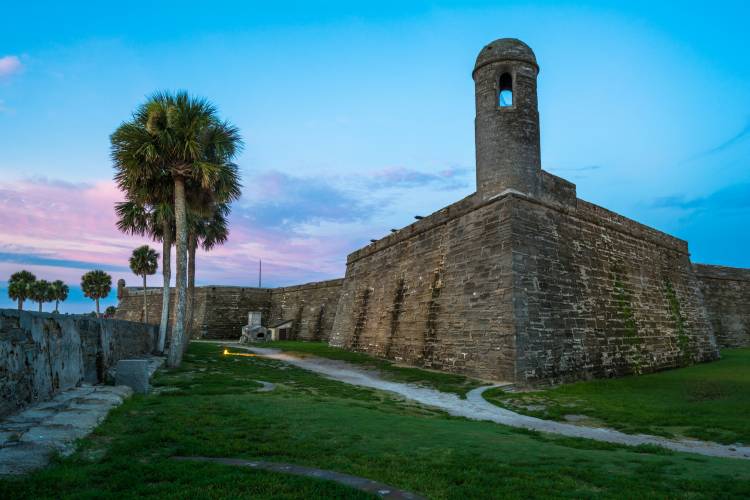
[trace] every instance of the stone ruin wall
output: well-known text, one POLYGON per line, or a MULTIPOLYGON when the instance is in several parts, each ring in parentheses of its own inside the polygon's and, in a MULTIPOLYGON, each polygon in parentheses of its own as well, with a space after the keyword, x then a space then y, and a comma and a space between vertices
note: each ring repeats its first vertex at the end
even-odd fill
POLYGON ((693 267, 699 283, 708 312, 709 318, 718 342, 721 347, 750 347, 750 269, 741 269, 709 265, 695 264, 693 267))
POLYGON ((540 384, 650 372, 718 359, 718 350, 703 300, 698 280, 692 271, 686 242, 672 237, 595 205, 569 196, 555 199, 554 192, 546 201, 514 196, 512 214, 514 284, 513 299, 517 326, 518 360, 516 380, 524 383, 540 384))
POLYGON ((482 203, 473 195, 351 254, 348 258, 346 276, 331 337, 330 344, 418 366, 468 374, 483 378, 510 380, 514 373, 515 343, 511 305, 511 265, 509 208, 504 201, 482 203))
POLYGON ((59 392, 85 382, 94 384, 103 381, 105 371, 120 360, 152 353, 155 346, 157 330, 154 326, 117 320, 96 318, 83 315, 67 315, 0 309, 0 417, 10 414, 33 402, 47 400, 59 392))
MULTIPOLYGON (((239 339, 242 326, 247 325, 247 314, 251 311, 261 311, 263 326, 285 319, 295 319, 294 334, 301 340, 328 340, 342 283, 340 279, 275 289, 266 288, 220 286, 208 286, 196 287, 195 294, 192 334, 193 338, 215 339, 239 339)), ((120 292, 116 318, 142 322, 143 290, 137 287, 124 287, 120 292)), ((161 317, 162 288, 148 288, 148 319, 150 324, 158 325, 161 317)), ((170 290, 170 323, 174 321, 175 288, 170 290)))

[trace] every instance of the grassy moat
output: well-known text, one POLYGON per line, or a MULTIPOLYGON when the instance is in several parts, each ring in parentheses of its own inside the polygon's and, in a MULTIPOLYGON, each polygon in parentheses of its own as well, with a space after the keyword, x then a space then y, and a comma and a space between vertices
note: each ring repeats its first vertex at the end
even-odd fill
MULTIPOLYGON (((277 361, 262 358, 222 356, 220 345, 193 343, 181 368, 157 374, 154 394, 133 397, 114 411, 82 444, 72 457, 55 460, 50 467, 25 477, 0 480, 0 498, 102 498, 127 497, 180 498, 372 498, 365 494, 327 481, 206 463, 177 462, 169 458, 178 455, 243 458, 312 466, 375 479, 432 498, 525 498, 534 497, 705 498, 750 497, 750 468, 747 461, 674 453, 655 447, 630 448, 599 442, 554 436, 454 417, 407 402, 392 395, 330 380, 277 361), (274 391, 257 393, 258 380, 277 384, 274 391)), ((745 437, 747 430, 738 425, 747 414, 750 350, 726 351, 722 362, 630 379, 577 384, 522 397, 544 397, 552 417, 557 403, 569 413, 562 396, 569 394, 589 414, 615 423, 632 413, 633 426, 653 426, 668 409, 692 418, 692 426, 745 437), (714 406, 700 402, 708 393, 714 406)), ((396 379, 427 384, 462 394, 477 383, 468 379, 391 366, 380 361, 314 344, 285 343, 277 347, 376 366, 396 379)))
POLYGON ((736 443, 750 443, 750 348, 724 350, 719 361, 651 374, 613 379, 603 379, 564 385, 550 390, 519 393, 508 393, 495 389, 486 392, 485 397, 491 402, 524 414, 556 420, 576 419, 579 423, 594 426, 605 426, 629 433, 639 433, 675 437, 690 437, 727 444, 736 443))

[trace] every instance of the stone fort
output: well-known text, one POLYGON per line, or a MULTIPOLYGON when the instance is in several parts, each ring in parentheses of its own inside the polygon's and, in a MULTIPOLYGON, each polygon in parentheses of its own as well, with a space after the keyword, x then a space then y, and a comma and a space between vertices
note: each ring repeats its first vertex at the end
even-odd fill
MULTIPOLYGON (((687 242, 641 224, 576 197, 576 185, 541 169, 537 81, 539 69, 533 50, 517 39, 499 39, 482 48, 472 73, 475 86, 476 192, 469 196, 348 255, 344 279, 276 289, 207 286, 197 288, 193 335, 209 338, 238 338, 249 311, 263 311, 264 325, 292 320, 290 339, 326 340, 332 345, 412 365, 529 385, 649 372, 718 359, 720 347, 750 346, 750 270, 691 263, 687 242)), ((143 295, 137 288, 119 288, 118 318, 139 320, 143 295)), ((151 296, 149 318, 160 318, 161 292, 155 289, 146 291, 151 296)))

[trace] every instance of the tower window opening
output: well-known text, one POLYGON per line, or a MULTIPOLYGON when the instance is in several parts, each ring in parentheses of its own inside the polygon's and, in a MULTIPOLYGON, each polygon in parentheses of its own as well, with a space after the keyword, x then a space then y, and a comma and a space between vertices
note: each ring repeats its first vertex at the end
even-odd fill
POLYGON ((508 73, 503 73, 500 77, 499 81, 498 90, 498 107, 509 107, 513 105, 513 83, 512 76, 508 73))

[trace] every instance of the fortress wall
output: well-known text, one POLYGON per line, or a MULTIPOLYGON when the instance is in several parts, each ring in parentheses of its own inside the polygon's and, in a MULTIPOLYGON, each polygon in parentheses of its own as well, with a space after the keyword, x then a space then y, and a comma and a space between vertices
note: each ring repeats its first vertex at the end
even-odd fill
POLYGON ((742 269, 719 266, 696 264, 693 267, 698 279, 710 320, 718 342, 721 347, 750 347, 750 269, 742 269))
POLYGON ((292 338, 304 340, 328 340, 332 329, 340 295, 343 279, 336 279, 327 281, 311 283, 303 285, 271 289, 271 305, 267 324, 272 324, 284 320, 293 319, 292 338))
MULTIPOLYGON (((115 318, 128 321, 143 322, 143 292, 142 288, 136 287, 124 287, 121 292, 118 303, 115 318)), ((150 287, 146 289, 147 297, 147 304, 148 324, 157 325, 160 323, 162 306, 162 288, 150 287)), ((193 329, 196 333, 201 331, 203 316, 198 310, 193 317, 193 329)), ((196 303, 201 304, 206 292, 201 288, 196 288, 196 303)), ((170 296, 171 304, 175 303, 175 291, 173 287, 170 291, 170 296)), ((170 307, 170 321, 174 320, 175 307, 170 307)))
POLYGON ((509 209, 504 201, 481 202, 473 195, 350 255, 331 338, 330 344, 420 366, 468 374, 487 379, 510 380, 515 370, 515 350, 510 291, 511 285, 511 267, 509 209))
MULTIPOLYGON (((302 340, 327 339, 331 330, 342 280, 327 281, 276 289, 248 287, 216 286, 202 286, 195 289, 193 321, 193 337, 209 339, 232 339, 239 338, 242 326, 247 325, 247 316, 250 311, 261 311, 264 326, 281 319, 295 319, 299 325, 299 335, 302 340)), ((132 321, 143 321, 143 290, 136 287, 122 288, 115 318, 132 321)), ((158 325, 161 317, 162 297, 162 288, 150 288, 146 290, 148 302, 148 324, 158 325)), ((175 289, 171 288, 170 324, 174 323, 175 307, 175 289)))
POLYGON ((533 384, 648 372, 716 359, 718 352, 701 294, 698 280, 692 271, 686 242, 682 241, 580 199, 572 208, 513 195, 512 212, 513 240, 514 302, 518 333, 518 381, 533 384))

